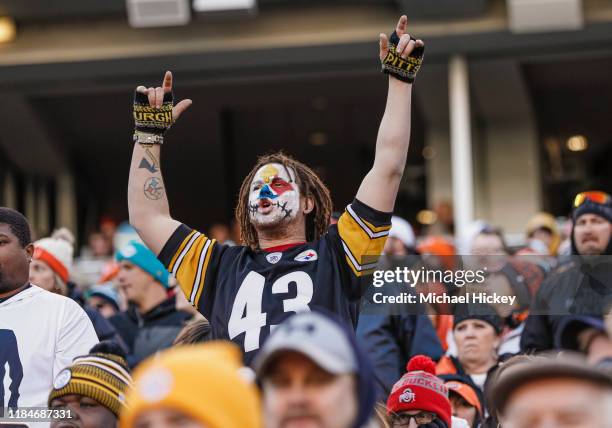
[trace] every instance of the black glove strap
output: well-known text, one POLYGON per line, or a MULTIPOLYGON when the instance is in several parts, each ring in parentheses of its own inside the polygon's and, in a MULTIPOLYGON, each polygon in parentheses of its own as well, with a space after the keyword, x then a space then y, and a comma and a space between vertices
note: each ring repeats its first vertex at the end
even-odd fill
MULTIPOLYGON (((424 46, 416 47, 415 48, 406 59, 397 54, 396 49, 400 39, 396 32, 394 30, 389 39, 389 51, 386 56, 382 61, 382 71, 387 74, 389 74, 405 82, 409 83, 413 82, 422 64, 424 53, 424 46)), ((410 40, 417 40, 411 37, 410 40)))

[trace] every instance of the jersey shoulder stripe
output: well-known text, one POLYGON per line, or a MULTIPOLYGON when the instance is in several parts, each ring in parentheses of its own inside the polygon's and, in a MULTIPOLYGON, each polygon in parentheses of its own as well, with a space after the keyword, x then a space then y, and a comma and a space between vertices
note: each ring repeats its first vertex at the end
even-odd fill
POLYGON ((359 216, 355 211, 351 205, 348 205, 346 210, 352 218, 363 230, 370 238, 377 238, 387 236, 392 225, 385 225, 378 227, 375 226, 359 216))
POLYGON ((214 240, 207 239, 204 244, 204 246, 200 253, 197 271, 195 279, 193 283, 192 291, 189 297, 190 302, 193 304, 197 301, 196 296, 200 294, 201 289, 203 285, 205 275, 204 266, 206 265, 205 260, 207 262, 210 251, 210 247, 214 244, 214 240))
POLYGON ((168 241, 160 253, 159 258, 168 268, 168 269, 176 278, 183 292, 192 305, 197 308, 203 290, 212 252, 216 246, 216 240, 210 239, 205 235, 192 229, 184 225, 180 225, 168 241))
POLYGON ((374 267, 382 251, 391 227, 391 213, 384 213, 371 208, 356 199, 345 209, 338 222, 338 232, 346 258, 346 262, 357 277, 369 273, 374 267))
POLYGON ((177 273, 185 256, 191 249, 195 241, 199 238, 201 234, 196 231, 192 231, 181 243, 178 249, 168 267, 169 270, 175 277, 177 273))
POLYGON ((341 240, 343 248, 350 266, 356 276, 360 276, 366 274, 370 271, 376 267, 377 263, 371 263, 363 264, 359 263, 348 247, 345 242, 341 240))

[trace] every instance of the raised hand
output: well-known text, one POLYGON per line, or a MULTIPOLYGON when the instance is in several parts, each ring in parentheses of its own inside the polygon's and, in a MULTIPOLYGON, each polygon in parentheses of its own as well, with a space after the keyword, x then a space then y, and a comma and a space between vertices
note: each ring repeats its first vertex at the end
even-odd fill
MULTIPOLYGON (((423 47, 424 45, 423 41, 419 39, 411 39, 410 35, 407 32, 407 19, 406 15, 401 15, 396 26, 395 32, 399 38, 399 43, 397 43, 396 51, 398 55, 405 59, 410 55, 416 47, 423 47)), ((379 56, 381 61, 386 57, 389 51, 389 40, 387 34, 381 33, 379 37, 380 39, 380 47, 379 56)))
POLYGON ((408 83, 412 83, 422 63, 425 46, 422 40, 411 37, 407 32, 407 17, 403 14, 399 20, 394 31, 389 38, 383 33, 380 34, 380 46, 379 55, 382 65, 383 72, 389 74, 398 79, 408 83))
POLYGON ((189 99, 184 99, 174 106, 172 88, 173 82, 172 73, 167 70, 161 87, 152 88, 154 87, 137 86, 134 96, 134 118, 136 131, 141 132, 162 135, 167 131, 178 118, 193 102, 189 99))

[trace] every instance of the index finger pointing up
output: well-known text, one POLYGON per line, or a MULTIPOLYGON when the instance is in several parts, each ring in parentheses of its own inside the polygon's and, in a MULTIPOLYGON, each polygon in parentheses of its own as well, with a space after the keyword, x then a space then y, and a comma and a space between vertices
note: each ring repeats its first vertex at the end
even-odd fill
POLYGON ((398 21, 396 28, 396 34, 400 37, 404 34, 406 33, 407 25, 407 19, 406 15, 402 15, 398 21))
POLYGON ((163 93, 167 93, 172 91, 172 74, 170 71, 166 71, 164 78, 163 85, 163 93))

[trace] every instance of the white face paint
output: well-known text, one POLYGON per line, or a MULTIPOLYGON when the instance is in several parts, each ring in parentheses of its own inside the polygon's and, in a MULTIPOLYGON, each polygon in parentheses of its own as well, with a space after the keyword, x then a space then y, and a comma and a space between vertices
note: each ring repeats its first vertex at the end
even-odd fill
POLYGON ((255 226, 263 226, 268 227, 276 225, 286 221, 290 221, 296 217, 299 210, 300 198, 299 188, 295 182, 295 172, 290 168, 286 168, 277 162, 265 165, 258 169, 251 183, 249 198, 249 213, 251 221, 255 226))

